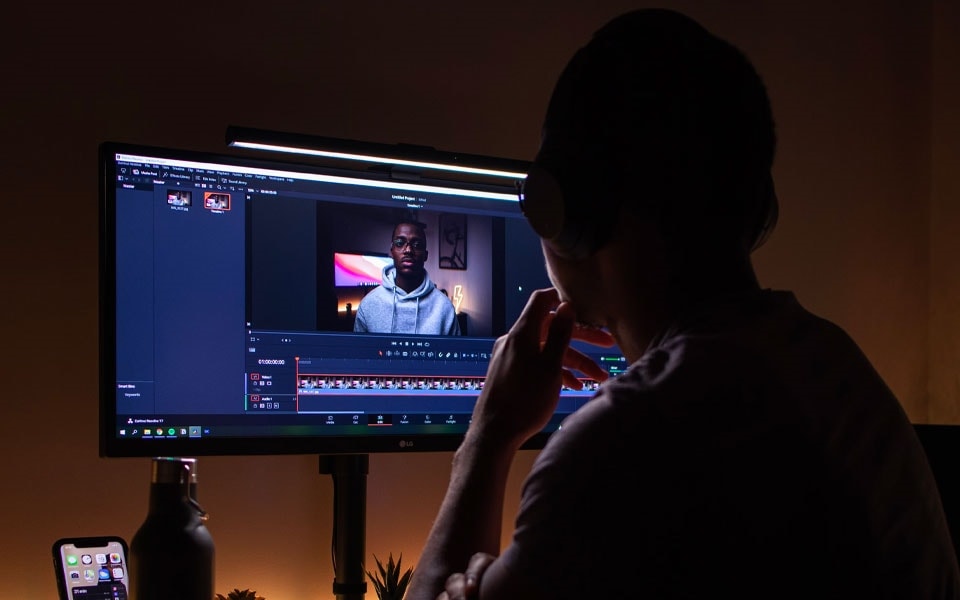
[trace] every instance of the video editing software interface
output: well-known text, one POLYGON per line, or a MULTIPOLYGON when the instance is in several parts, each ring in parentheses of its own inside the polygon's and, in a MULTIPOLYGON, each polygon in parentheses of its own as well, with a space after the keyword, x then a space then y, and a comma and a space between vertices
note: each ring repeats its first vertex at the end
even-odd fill
MULTIPOLYGON (((114 215, 112 254, 115 260, 115 439, 269 438, 398 434, 463 434, 481 389, 494 340, 511 326, 534 289, 549 286, 538 239, 520 214, 513 180, 499 184, 399 178, 378 170, 344 170, 117 144, 104 144, 106 190, 105 209, 114 215), (426 315, 425 304, 397 308, 391 319, 394 333, 353 332, 360 301, 380 286, 384 267, 390 266, 395 224, 413 219, 425 225, 421 253, 427 275, 456 313, 459 336, 417 331, 426 315)), ((585 390, 564 389, 550 430, 593 395, 598 383, 585 379, 585 390)), ((615 374, 626 366, 618 349, 579 346, 615 374)))

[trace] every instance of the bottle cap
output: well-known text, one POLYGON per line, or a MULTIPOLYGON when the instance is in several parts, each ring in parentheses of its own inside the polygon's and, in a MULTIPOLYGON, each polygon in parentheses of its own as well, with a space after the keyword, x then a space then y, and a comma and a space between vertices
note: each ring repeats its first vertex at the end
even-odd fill
POLYGON ((191 458, 169 457, 155 457, 152 461, 151 481, 154 483, 167 483, 188 484, 191 479, 192 475, 195 471, 196 459, 191 458))

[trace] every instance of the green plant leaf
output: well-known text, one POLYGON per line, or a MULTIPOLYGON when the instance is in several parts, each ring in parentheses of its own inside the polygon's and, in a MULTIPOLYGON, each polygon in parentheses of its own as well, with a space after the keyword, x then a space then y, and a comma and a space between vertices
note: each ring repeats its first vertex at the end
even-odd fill
POLYGON ((365 571, 366 575, 370 579, 379 600, 402 600, 412 576, 413 569, 409 568, 401 575, 402 553, 395 563, 391 553, 388 557, 386 565, 374 555, 374 559, 376 563, 378 572, 365 571))
POLYGON ((256 594, 256 591, 252 591, 249 589, 241 590, 235 587, 232 591, 228 592, 227 596, 217 593, 216 596, 216 600, 265 600, 265 598, 256 594))

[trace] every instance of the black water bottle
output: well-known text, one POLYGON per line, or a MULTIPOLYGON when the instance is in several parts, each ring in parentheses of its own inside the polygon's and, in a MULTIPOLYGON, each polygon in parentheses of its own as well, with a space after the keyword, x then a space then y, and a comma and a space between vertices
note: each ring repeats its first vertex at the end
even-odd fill
POLYGON ((205 525, 206 513, 196 501, 196 460, 191 458, 158 457, 152 460, 152 467, 149 509, 146 519, 131 540, 130 553, 131 600, 211 600, 214 596, 214 545, 212 537, 205 525))

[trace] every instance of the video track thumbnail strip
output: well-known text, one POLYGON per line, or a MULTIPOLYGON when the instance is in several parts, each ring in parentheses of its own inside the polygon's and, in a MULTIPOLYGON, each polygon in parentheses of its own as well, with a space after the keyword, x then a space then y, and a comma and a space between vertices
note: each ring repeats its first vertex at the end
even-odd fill
MULTIPOLYGON (((448 377, 440 376, 376 375, 306 374, 298 374, 297 393, 304 395, 319 395, 329 391, 352 390, 395 390, 482 391, 486 378, 478 376, 460 376, 448 377)), ((601 384, 593 379, 583 378, 581 392, 595 392, 601 384)), ((562 391, 574 389, 563 385, 562 391)))

